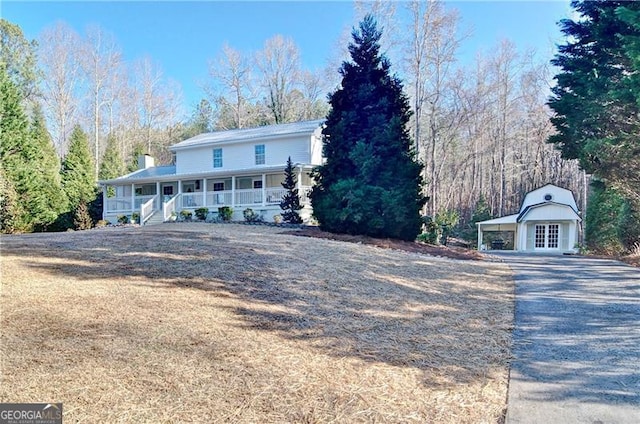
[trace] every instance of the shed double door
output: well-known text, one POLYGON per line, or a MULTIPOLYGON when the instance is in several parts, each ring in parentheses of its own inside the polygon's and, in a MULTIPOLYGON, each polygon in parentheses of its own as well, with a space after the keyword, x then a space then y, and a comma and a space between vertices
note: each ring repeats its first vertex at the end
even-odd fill
POLYGON ((536 224, 535 229, 534 248, 542 250, 545 249, 559 249, 560 224, 536 224))

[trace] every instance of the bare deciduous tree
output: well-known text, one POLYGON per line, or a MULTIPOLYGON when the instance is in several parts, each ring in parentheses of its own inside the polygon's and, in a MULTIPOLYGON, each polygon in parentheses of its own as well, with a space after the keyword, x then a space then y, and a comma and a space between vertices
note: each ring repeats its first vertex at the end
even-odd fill
POLYGON ((48 122, 51 129, 52 137, 58 153, 61 157, 65 155, 68 147, 67 140, 77 120, 77 110, 79 106, 78 92, 81 73, 80 58, 77 54, 77 46, 81 45, 81 37, 64 22, 58 22, 53 26, 45 29, 39 37, 39 43, 38 54, 41 68, 43 72, 42 91, 45 113, 48 122))
POLYGON ((290 94, 300 81, 300 64, 299 51, 293 40, 280 35, 276 35, 266 41, 263 50, 258 52, 255 57, 255 63, 261 75, 261 83, 266 95, 266 103, 275 123, 282 123, 287 122, 293 109, 290 94))

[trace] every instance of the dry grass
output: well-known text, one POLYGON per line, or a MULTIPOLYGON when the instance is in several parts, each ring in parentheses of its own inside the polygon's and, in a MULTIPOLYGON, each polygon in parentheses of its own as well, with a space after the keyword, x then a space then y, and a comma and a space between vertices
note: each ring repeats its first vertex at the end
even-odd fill
POLYGON ((512 284, 508 270, 501 264, 445 259, 364 245, 284 235, 272 228, 231 225, 170 224, 152 227, 95 230, 87 232, 2 237, 1 336, 0 402, 64 402, 65 422, 410 422, 493 423, 500 421, 505 407, 513 307, 512 284))

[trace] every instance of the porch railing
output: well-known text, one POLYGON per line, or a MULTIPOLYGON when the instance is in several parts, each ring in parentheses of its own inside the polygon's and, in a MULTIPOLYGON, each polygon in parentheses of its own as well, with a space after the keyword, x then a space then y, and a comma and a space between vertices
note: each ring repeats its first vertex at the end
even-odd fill
POLYGON ((176 206, 180 200, 181 194, 177 194, 171 198, 166 202, 163 203, 163 221, 167 221, 172 214, 172 213, 176 213, 177 214, 176 206))
POLYGON ((266 203, 270 205, 273 205, 278 204, 281 202, 287 191, 286 189, 282 188, 267 188, 266 191, 266 203))
POLYGON ((196 208, 203 207, 203 194, 204 193, 200 192, 190 193, 182 193, 181 198, 181 208, 196 208))
POLYGON ((235 191, 235 205, 245 205, 262 204, 262 189, 240 189, 235 191))
POLYGON ((126 197, 116 197, 106 198, 105 204, 105 208, 106 212, 116 213, 115 212, 131 213, 132 210, 131 205, 131 197, 130 196, 126 197))
POLYGON ((149 199, 141 205, 140 210, 140 222, 142 226, 150 218, 153 213, 155 209, 155 204, 158 196, 156 195, 149 199))
POLYGON ((232 205, 233 192, 229 190, 225 191, 207 192, 207 206, 219 207, 224 206, 228 206, 232 205))
POLYGON ((158 198, 157 197, 157 195, 146 195, 142 196, 135 196, 134 199, 134 208, 135 210, 140 209, 142 205, 148 202, 149 200, 158 198))

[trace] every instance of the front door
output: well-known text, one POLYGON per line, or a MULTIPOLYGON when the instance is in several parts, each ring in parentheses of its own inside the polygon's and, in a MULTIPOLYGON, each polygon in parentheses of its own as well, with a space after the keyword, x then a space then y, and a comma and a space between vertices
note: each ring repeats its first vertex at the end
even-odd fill
POLYGON ((535 224, 535 242, 534 247, 539 250, 546 249, 558 249, 559 245, 559 224, 535 224))

